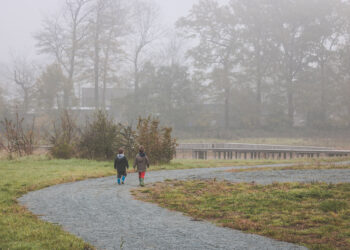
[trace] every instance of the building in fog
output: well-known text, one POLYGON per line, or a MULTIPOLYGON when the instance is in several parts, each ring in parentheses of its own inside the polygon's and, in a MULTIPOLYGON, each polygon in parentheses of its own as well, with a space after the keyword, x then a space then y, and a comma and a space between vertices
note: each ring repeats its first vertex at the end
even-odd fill
MULTIPOLYGON (((105 94, 105 108, 111 117, 117 121, 123 121, 122 113, 116 111, 112 108, 114 103, 116 103, 124 98, 129 94, 130 94, 130 90, 121 88, 107 88, 105 94)), ((82 88, 81 91, 80 107, 78 109, 79 115, 87 116, 91 116, 95 111, 95 88, 82 88)), ((102 107, 103 94, 103 90, 101 87, 99 90, 99 99, 100 107, 102 107)))

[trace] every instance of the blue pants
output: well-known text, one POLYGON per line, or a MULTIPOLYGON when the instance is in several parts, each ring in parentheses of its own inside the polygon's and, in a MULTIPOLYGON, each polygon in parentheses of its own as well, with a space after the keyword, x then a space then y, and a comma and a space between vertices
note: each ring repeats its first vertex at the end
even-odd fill
POLYGON ((122 177, 120 178, 118 177, 117 181, 118 179, 118 184, 122 183, 121 182, 121 178, 122 179, 123 184, 124 183, 126 178, 126 176, 120 176, 122 177))

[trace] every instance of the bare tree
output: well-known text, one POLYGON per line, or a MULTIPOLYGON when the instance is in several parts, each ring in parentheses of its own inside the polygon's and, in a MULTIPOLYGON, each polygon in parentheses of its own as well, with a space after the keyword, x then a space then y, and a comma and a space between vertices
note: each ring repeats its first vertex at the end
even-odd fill
MULTIPOLYGON (((7 102, 5 99, 4 91, 0 85, 0 119, 2 119, 5 115, 7 112, 8 107, 7 102)), ((1 149, 1 145, 0 147, 1 149)))
POLYGON ((143 54, 150 44, 159 39, 164 32, 160 27, 159 20, 159 10, 157 5, 153 2, 149 2, 138 0, 134 2, 133 25, 133 34, 131 39, 134 45, 134 47, 131 56, 131 60, 133 65, 134 91, 135 96, 137 99, 139 88, 139 74, 144 62, 142 59, 143 54))
POLYGON ((27 58, 22 58, 18 57, 13 60, 13 67, 11 70, 12 76, 11 78, 16 85, 21 89, 23 101, 23 106, 22 104, 23 109, 23 113, 27 113, 30 107, 31 103, 31 99, 33 98, 33 94, 35 91, 36 75, 35 77, 36 72, 36 68, 33 62, 29 62, 27 58))
POLYGON ((72 95, 76 73, 77 59, 86 35, 86 27, 85 23, 89 14, 89 7, 91 0, 65 0, 64 9, 62 13, 59 13, 58 17, 44 19, 42 31, 36 34, 35 37, 39 51, 44 54, 48 54, 54 57, 55 61, 61 65, 65 72, 67 80, 63 88, 64 92, 63 103, 64 108, 69 107, 69 99, 72 95))
POLYGON ((185 51, 186 46, 189 47, 184 38, 179 36, 175 31, 171 31, 173 32, 169 32, 165 38, 165 40, 161 47, 160 54, 160 59, 161 65, 165 65, 170 66, 177 64, 175 65, 181 65, 185 64, 186 60, 185 54, 186 50, 185 51))
POLYGON ((123 0, 98 0, 92 6, 91 15, 89 19, 89 23, 87 29, 89 33, 87 37, 86 48, 86 54, 89 55, 89 59, 86 65, 86 77, 90 80, 94 82, 94 92, 95 106, 97 109, 101 108, 105 109, 106 103, 106 91, 107 85, 115 75, 118 70, 117 65, 120 65, 121 59, 123 52, 122 46, 123 38, 127 33, 128 27, 128 21, 126 18, 128 11, 123 0), (94 68, 93 72, 89 72, 88 68, 94 68), (102 82, 102 97, 100 92, 101 86, 102 82))
POLYGON ((6 140, 6 143, 2 145, 10 156, 14 153, 21 157, 25 155, 30 155, 33 153, 35 141, 35 137, 34 130, 35 121, 34 118, 30 126, 24 126, 24 118, 22 118, 16 113, 16 120, 9 120, 5 118, 4 120, 0 121, 0 123, 4 128, 5 131, 4 136, 6 140))
POLYGON ((93 27, 93 40, 94 56, 93 60, 94 64, 94 76, 95 98, 95 109, 99 109, 100 105, 99 98, 99 84, 100 62, 100 39, 103 22, 102 20, 103 16, 103 11, 105 7, 105 4, 103 0, 98 0, 95 6, 94 7, 95 11, 94 16, 92 23, 93 27))
POLYGON ((102 42, 102 55, 103 59, 102 72, 103 93, 102 94, 102 108, 105 109, 106 107, 106 92, 107 84, 113 76, 115 72, 117 72, 119 67, 125 56, 125 53, 122 47, 125 37, 128 33, 129 24, 127 20, 129 15, 129 11, 122 0, 110 0, 106 2, 108 6, 105 11, 105 23, 106 27, 103 33, 102 42))

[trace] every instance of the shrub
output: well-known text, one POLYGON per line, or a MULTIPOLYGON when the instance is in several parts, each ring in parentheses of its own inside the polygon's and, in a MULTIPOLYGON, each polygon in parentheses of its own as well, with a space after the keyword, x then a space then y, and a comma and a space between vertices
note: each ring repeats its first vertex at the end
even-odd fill
POLYGON ((59 120, 53 121, 53 132, 49 136, 50 142, 53 146, 50 151, 51 154, 54 158, 67 159, 71 158, 76 155, 76 151, 77 143, 79 140, 79 133, 77 125, 75 120, 69 112, 66 110, 61 113, 59 120))
POLYGON ((69 159, 73 157, 75 153, 75 151, 72 145, 65 143, 59 143, 61 144, 54 145, 51 150, 51 154, 54 158, 63 159, 69 159))
POLYGON ((0 152, 5 149, 5 146, 3 142, 2 136, 0 133, 0 152))
POLYGON ((35 125, 34 118, 30 126, 24 126, 24 118, 20 118, 17 113, 15 120, 9 120, 5 118, 1 123, 4 128, 5 143, 1 143, 3 148, 7 151, 11 158, 13 153, 20 157, 26 155, 30 155, 33 153, 35 140, 34 129, 34 123, 35 125))
POLYGON ((113 120, 108 116, 106 112, 98 111, 94 114, 92 121, 87 121, 85 128, 79 133, 73 118, 66 112, 62 113, 61 117, 59 122, 54 123, 54 131, 50 138, 52 144, 51 155, 56 158, 62 158, 67 159, 77 155, 84 158, 99 160, 109 160, 113 159, 119 147, 124 148, 126 156, 130 159, 134 157, 137 151, 137 144, 144 146, 152 164, 167 163, 171 161, 175 153, 176 141, 171 137, 172 129, 166 127, 160 128, 158 120, 150 117, 144 119, 140 118, 137 127, 137 131, 134 131, 131 126, 126 126, 122 124, 115 124, 113 120))
POLYGON ((162 156, 161 161, 165 163, 169 163, 173 158, 175 154, 176 150, 176 140, 172 138, 171 134, 172 132, 172 128, 167 127, 162 129, 162 156))
POLYGON ((136 146, 136 133, 132 128, 131 126, 124 126, 121 124, 119 124, 120 131, 119 132, 120 136, 119 137, 118 146, 123 148, 125 151, 126 156, 129 158, 129 159, 134 157, 137 151, 136 146))
POLYGON ((106 113, 102 111, 98 111, 98 112, 94 114, 93 121, 91 122, 87 122, 85 129, 83 130, 79 145, 81 156, 91 159, 98 159, 103 160, 108 159, 112 159, 118 147, 118 141, 120 141, 120 127, 114 123, 114 121, 108 117, 106 113))
POLYGON ((144 146, 151 163, 156 164, 168 163, 172 160, 175 153, 176 144, 176 140, 171 137, 172 129, 167 127, 160 128, 159 125, 160 123, 158 119, 155 119, 150 117, 143 119, 139 118, 137 129, 137 143, 144 146))

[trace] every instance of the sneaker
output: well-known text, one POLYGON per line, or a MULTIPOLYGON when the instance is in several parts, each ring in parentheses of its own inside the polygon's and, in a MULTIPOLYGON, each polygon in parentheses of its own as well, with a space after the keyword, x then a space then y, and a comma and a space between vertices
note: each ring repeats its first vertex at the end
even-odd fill
POLYGON ((121 183, 124 184, 124 182, 121 183))

